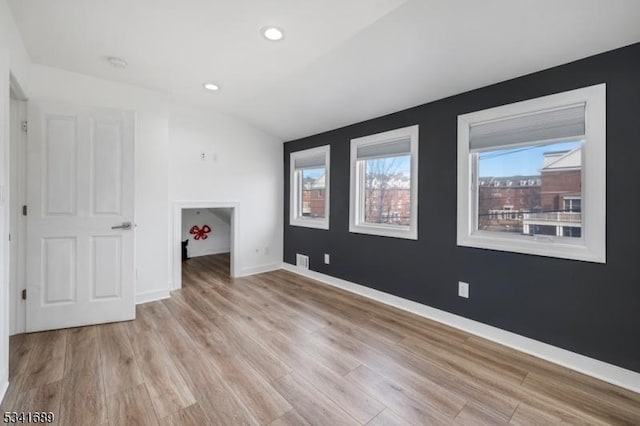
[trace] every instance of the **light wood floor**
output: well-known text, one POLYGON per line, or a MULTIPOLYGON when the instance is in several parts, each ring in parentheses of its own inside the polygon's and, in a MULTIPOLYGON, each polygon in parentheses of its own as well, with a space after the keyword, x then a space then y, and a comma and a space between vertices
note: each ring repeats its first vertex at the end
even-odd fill
POLYGON ((184 289, 174 292, 171 299, 138 306, 136 321, 13 336, 10 343, 10 387, 1 408, 5 411, 53 411, 60 424, 79 425, 159 425, 225 425, 248 424, 294 425, 517 424, 640 424, 640 395, 619 388, 439 324, 282 271, 233 280, 228 279, 228 255, 194 258, 184 263, 184 289))

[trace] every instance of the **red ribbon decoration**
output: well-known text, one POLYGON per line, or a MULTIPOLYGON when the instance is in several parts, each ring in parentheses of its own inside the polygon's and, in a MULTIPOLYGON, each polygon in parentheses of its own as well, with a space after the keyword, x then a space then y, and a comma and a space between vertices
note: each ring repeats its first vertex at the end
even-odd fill
POLYGON ((203 225, 202 229, 201 227, 200 229, 197 225, 193 225, 189 231, 190 234, 194 235, 194 239, 196 240, 200 240, 200 239, 204 240, 208 238, 207 234, 211 232, 213 230, 207 225, 203 225))

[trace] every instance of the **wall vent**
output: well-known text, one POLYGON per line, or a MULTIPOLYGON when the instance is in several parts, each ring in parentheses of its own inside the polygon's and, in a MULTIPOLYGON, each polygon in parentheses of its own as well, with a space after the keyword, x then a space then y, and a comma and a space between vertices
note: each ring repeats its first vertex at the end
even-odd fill
POLYGON ((305 269, 309 269, 309 257, 305 255, 300 254, 296 254, 296 266, 301 267, 305 269))

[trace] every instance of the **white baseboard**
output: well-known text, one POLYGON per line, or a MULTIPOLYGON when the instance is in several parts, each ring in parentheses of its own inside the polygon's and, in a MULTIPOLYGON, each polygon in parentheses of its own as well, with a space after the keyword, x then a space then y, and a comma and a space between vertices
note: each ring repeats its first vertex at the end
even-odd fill
POLYGON ((551 362, 624 388, 635 392, 640 393, 640 373, 626 369, 529 338, 416 302, 386 293, 344 280, 289 264, 283 262, 282 269, 305 276, 342 289, 450 326, 455 328, 551 362))
POLYGON ((159 290, 157 291, 152 291, 148 292, 140 293, 136 295, 136 304, 141 304, 159 300, 166 299, 170 297, 170 290, 159 290))
POLYGON ((282 269, 283 265, 280 261, 276 263, 267 264, 263 265, 259 265, 254 267, 244 268, 236 277, 240 277, 247 276, 262 273, 268 272, 280 269, 282 269))
POLYGON ((218 254, 229 253, 231 252, 230 247, 218 249, 199 251, 191 253, 190 251, 188 254, 190 259, 191 258, 205 256, 218 254))

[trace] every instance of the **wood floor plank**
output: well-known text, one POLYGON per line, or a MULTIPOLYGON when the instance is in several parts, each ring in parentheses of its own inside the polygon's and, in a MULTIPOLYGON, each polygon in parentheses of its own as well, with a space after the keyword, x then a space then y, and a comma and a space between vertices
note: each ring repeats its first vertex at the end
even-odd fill
POLYGON ((483 407, 471 402, 464 406, 463 408, 454 420, 453 424, 460 425, 484 425, 488 426, 501 425, 506 425, 507 423, 503 418, 494 414, 491 410, 487 410, 483 407))
POLYGON ((508 424, 522 426, 536 426, 557 425, 563 422, 561 418, 549 414, 535 408, 529 406, 523 403, 521 403, 517 408, 508 424))
POLYGON ((129 332, 131 344, 136 358, 136 363, 139 367, 157 415, 160 419, 196 403, 194 396, 180 373, 154 331, 149 329, 150 326, 137 328, 135 324, 145 324, 143 319, 139 321, 125 323, 129 332))
POLYGON ((275 388, 294 406, 296 411, 311 425, 358 425, 359 423, 345 412, 333 402, 322 394, 313 390, 313 386, 296 373, 292 373, 274 382, 275 388))
POLYGON ((223 313, 216 312, 216 306, 207 300, 206 291, 201 291, 194 294, 188 288, 182 291, 187 303, 204 317, 216 324, 224 336, 225 340, 225 349, 229 352, 242 353, 251 364, 269 381, 283 376, 291 372, 291 368, 278 359, 273 353, 254 339, 249 338, 247 334, 251 332, 253 318, 249 315, 253 312, 250 307, 243 316, 228 316, 223 313))
POLYGON ((269 423, 281 416, 292 408, 282 396, 276 392, 273 388, 245 359, 228 355, 220 352, 219 341, 212 335, 210 339, 202 350, 236 395, 259 422, 264 424, 269 423))
POLYGON ((160 426, 202 426, 208 424, 208 420, 201 407, 197 403, 185 408, 184 408, 173 414, 160 420, 160 426))
POLYGON ((376 417, 366 424, 368 426, 405 426, 409 423, 407 421, 396 414, 388 408, 386 409, 376 416, 376 417))
POLYGON ((65 367, 65 374, 62 383, 62 393, 65 397, 62 400, 59 413, 60 419, 66 424, 80 425, 95 424, 107 424, 107 412, 105 388, 100 363, 100 352, 98 340, 98 327, 92 326, 72 329, 69 330, 65 367))
POLYGON ((158 426, 158 420, 154 411, 153 406, 145 385, 141 384, 113 394, 108 397, 108 406, 109 424, 112 426, 158 426))
POLYGON ((361 366, 351 372, 345 377, 350 380, 366 389, 401 417, 413 424, 423 424, 444 425, 451 424, 454 417, 442 412, 432 405, 425 405, 423 402, 409 394, 405 389, 386 378, 374 372, 365 366, 361 366))
POLYGON ((341 352, 324 339, 320 338, 314 332, 308 335, 299 337, 296 341, 303 347, 306 352, 336 373, 340 375, 344 375, 361 365, 361 361, 346 352, 341 352))
POLYGON ((227 384, 257 420, 262 423, 269 423, 289 411, 291 407, 271 386, 244 357, 231 355, 224 347, 228 339, 219 327, 199 313, 193 310, 183 298, 176 298, 163 301, 201 350, 224 379, 227 384))
POLYGON ((371 312, 367 311, 357 304, 353 304, 341 294, 331 291, 320 294, 311 286, 303 285, 287 276, 280 278, 276 277, 277 272, 246 278, 253 283, 252 289, 263 292, 265 296, 279 303, 286 309, 292 310, 293 315, 304 314, 305 318, 315 323, 315 328, 308 331, 312 332, 316 328, 330 325, 333 321, 342 319, 353 320, 366 320, 372 316, 371 312), (297 308, 291 309, 292 305, 297 308))
POLYGON ((213 322, 209 321, 196 311, 186 302, 183 295, 178 292, 174 292, 171 298, 161 301, 168 309, 171 313, 173 317, 177 319, 185 330, 196 344, 206 345, 205 335, 220 333, 218 329, 213 322))
POLYGON ((533 389, 551 398, 556 400, 561 398, 580 408, 580 410, 600 420, 605 423, 618 424, 640 424, 640 405, 630 404, 627 400, 606 395, 599 395, 587 392, 583 389, 571 386, 560 381, 538 375, 534 373, 530 373, 523 382, 523 387, 529 389, 533 389))
POLYGON ((308 426, 310 425, 303 417, 299 415, 295 409, 293 409, 288 412, 271 423, 270 426, 308 426))
POLYGON ((312 357, 295 342, 275 332, 265 337, 276 353, 301 376, 310 383, 320 392, 339 406, 356 420, 365 424, 383 410, 385 406, 361 388, 353 384, 312 357))
POLYGON ((158 302, 138 307, 140 315, 144 316, 148 315, 157 327, 161 341, 167 349, 175 364, 194 393, 199 404, 212 425, 221 424, 255 425, 259 423, 240 401, 207 357, 203 355, 187 333, 182 327, 178 318, 172 316, 167 307, 162 302, 158 302))
POLYGON ((102 373, 105 387, 105 391, 107 396, 145 383, 136 361, 124 323, 112 323, 98 326, 98 334, 100 350, 100 357, 102 373))
POLYGON ((67 337, 67 330, 55 330, 43 332, 33 334, 32 337, 35 341, 24 375, 21 387, 22 391, 26 391, 30 389, 61 380, 63 378, 67 337))
POLYGON ((22 412, 27 413, 42 412, 54 414, 54 420, 51 424, 57 425, 62 424, 60 406, 63 393, 60 381, 48 383, 36 388, 32 388, 20 394, 11 411, 22 412))
POLYGON ((278 329, 284 332, 290 332, 298 334, 309 333, 320 327, 316 321, 309 321, 304 317, 297 315, 280 302, 275 300, 275 296, 266 292, 257 286, 246 286, 253 282, 251 276, 237 280, 237 285, 232 288, 219 282, 205 283, 208 290, 219 304, 234 319, 243 314, 243 308, 238 307, 238 302, 242 302, 245 310, 247 306, 253 309, 253 316, 267 324, 273 329, 278 329), (261 296, 257 300, 256 296, 261 296))
POLYGON ((517 405, 517 401, 505 396, 486 389, 480 384, 468 379, 461 378, 455 373, 428 361, 417 357, 401 348, 394 345, 383 345, 375 336, 358 334, 348 335, 328 327, 323 333, 334 338, 334 344, 343 348, 361 359, 364 364, 417 395, 429 395, 435 393, 436 399, 444 397, 444 402, 450 402, 449 413, 454 414, 469 400, 475 400, 492 409, 506 420, 510 418, 517 405), (366 343, 372 343, 376 348, 371 347, 366 343), (372 337, 377 342, 371 342, 372 337))
POLYGON ((25 373, 33 347, 35 343, 35 334, 25 334, 27 333, 11 336, 9 344, 10 351, 9 360, 9 378, 25 373))
POLYGON ((444 347, 434 343, 409 337, 402 340, 398 345, 419 356, 425 357, 438 364, 459 372, 466 375, 477 377, 483 377, 489 380, 497 380, 506 381, 513 384, 520 384, 526 376, 527 372, 518 372, 495 365, 486 364, 472 357, 464 356, 463 351, 450 347, 444 347))
MULTIPOLYGON (((338 353, 321 339, 318 339, 309 333, 301 333, 295 332, 294 335, 297 342, 312 356, 342 376, 361 364, 358 360, 351 358, 348 354, 338 353)), ((265 352, 264 347, 257 343, 255 339, 240 339, 239 344, 244 347, 245 353, 250 357, 250 361, 256 365, 259 370, 264 370, 267 379, 272 379, 280 377, 290 372, 290 368, 282 365, 270 355, 269 359, 263 359, 255 358, 261 356, 265 357, 269 351, 265 352), (274 367, 269 369, 264 367, 274 367)), ((233 315, 234 322, 224 320, 224 328, 230 328, 231 330, 228 336, 243 336, 250 333, 250 328, 255 327, 255 321, 260 321, 260 312, 256 311, 255 306, 239 305, 236 298, 234 306, 229 309, 245 315, 233 315)), ((268 324, 264 324, 266 329, 277 321, 290 322, 286 319, 280 319, 274 318, 268 324)), ((277 313, 286 307, 278 304, 275 308, 277 313)), ((210 305, 200 311, 215 309, 214 307, 210 305)), ((220 294, 216 294, 218 300, 226 297, 220 294)), ((193 300, 193 303, 202 304, 206 302, 193 300)), ((275 327, 275 329, 282 331, 281 327, 275 327)), ((288 328, 284 333, 290 335, 288 328)), ((182 293, 188 293, 187 289, 182 293)))
POLYGON ((472 336, 465 343, 465 350, 479 357, 490 357, 528 372, 562 381, 566 384, 572 384, 576 387, 586 389, 595 394, 605 396, 613 396, 632 405, 640 406, 640 394, 632 392, 614 385, 552 363, 533 356, 479 337, 472 336))

